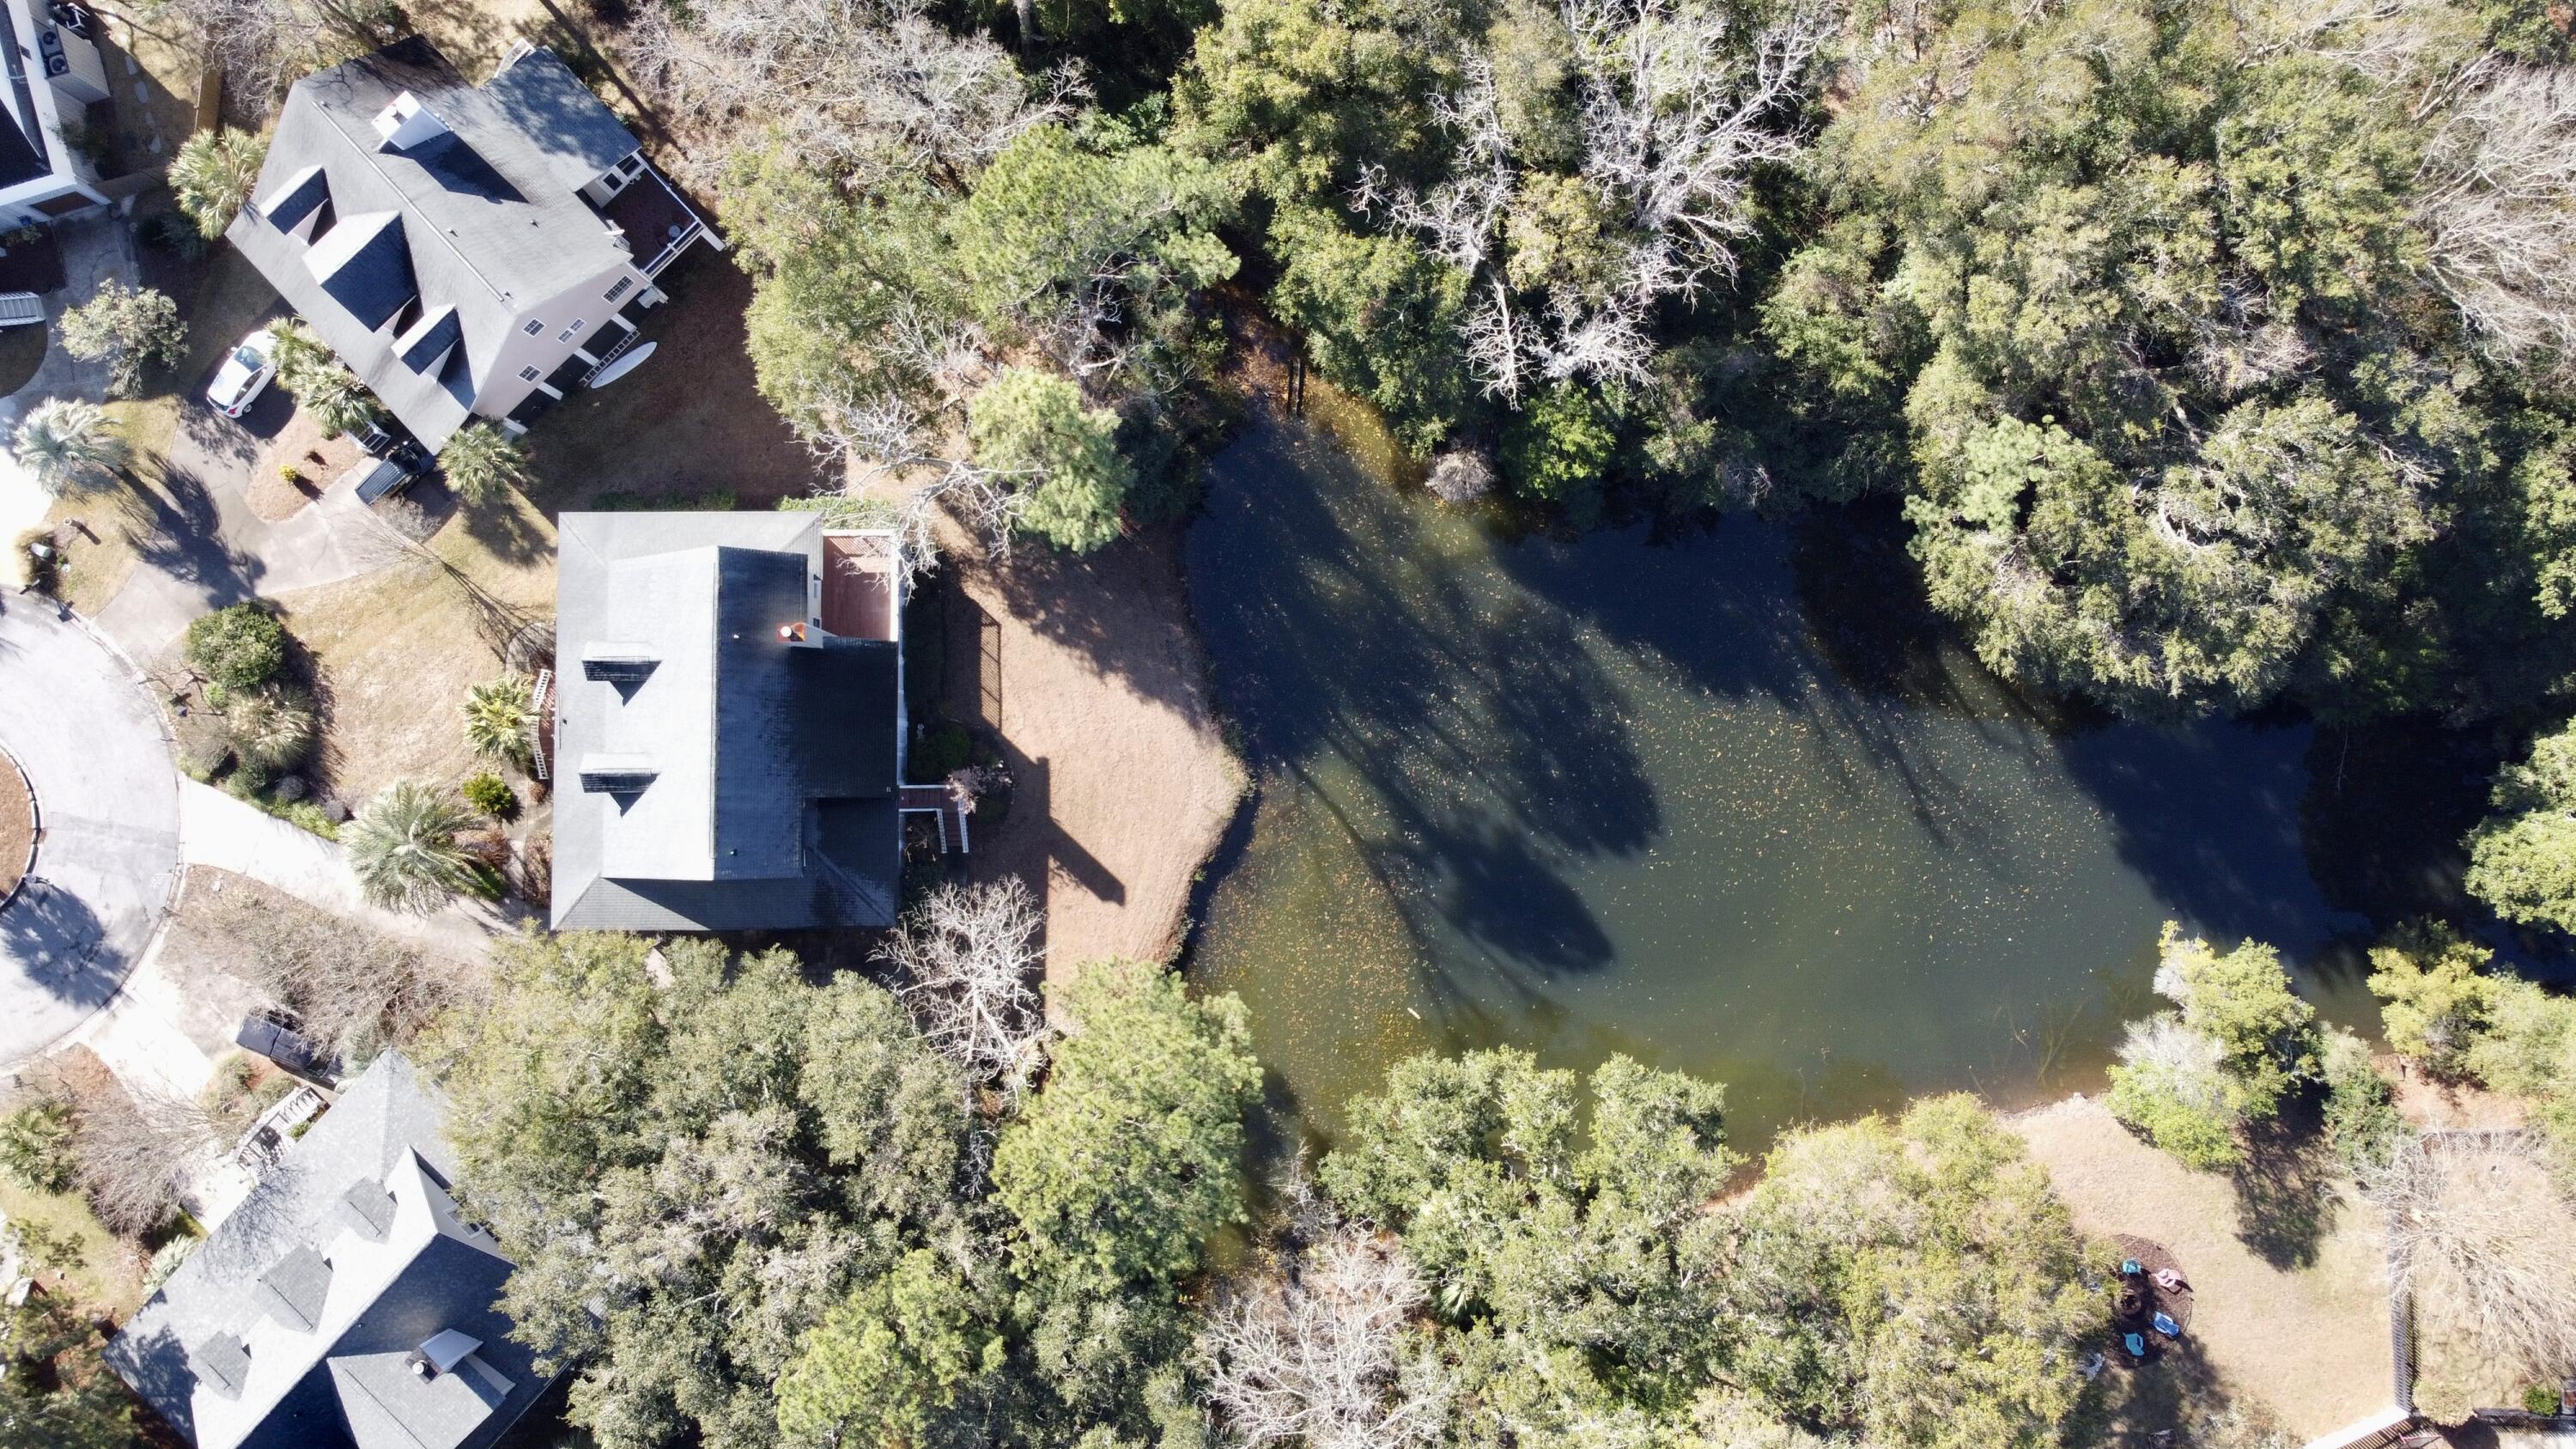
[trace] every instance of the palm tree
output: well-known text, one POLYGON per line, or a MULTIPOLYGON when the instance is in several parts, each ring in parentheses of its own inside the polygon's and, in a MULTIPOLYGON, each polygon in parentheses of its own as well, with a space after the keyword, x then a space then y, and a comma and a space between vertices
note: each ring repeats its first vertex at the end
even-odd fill
POLYGON ((372 394, 351 370, 335 361, 306 372, 301 388, 291 388, 326 436, 353 433, 378 420, 381 412, 372 394))
POLYGON ((455 433, 438 455, 447 480, 459 495, 477 504, 498 496, 508 489, 526 487, 531 480, 528 453, 520 442, 490 422, 476 422, 455 433))
POLYGON ((221 236, 251 197, 266 156, 267 143, 255 135, 231 128, 198 132, 180 147, 166 173, 180 208, 194 221, 201 234, 209 239, 221 236))
POLYGON ((342 833, 342 841, 367 901, 379 907, 419 914, 431 912, 459 893, 475 888, 479 879, 473 857, 457 845, 456 834, 472 824, 474 816, 444 790, 421 781, 404 779, 387 787, 363 806, 342 833))
POLYGON ((99 405, 72 399, 48 399, 31 409, 17 430, 14 458, 41 490, 54 497, 110 483, 128 458, 126 442, 115 431, 117 425, 99 405))
POLYGON ((488 758, 524 765, 531 759, 539 721, 535 713, 531 681, 525 675, 509 674, 471 686, 462 707, 466 741, 475 752, 488 758))
POLYGON ((308 701, 300 693, 281 685, 247 690, 233 696, 225 708, 226 732, 238 756, 261 771, 271 775, 291 769, 306 757, 315 739, 316 721, 308 701))

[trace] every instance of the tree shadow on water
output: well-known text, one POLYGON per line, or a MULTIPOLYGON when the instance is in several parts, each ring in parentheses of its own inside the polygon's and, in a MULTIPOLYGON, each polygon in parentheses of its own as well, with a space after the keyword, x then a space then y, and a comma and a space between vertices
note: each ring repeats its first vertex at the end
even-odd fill
POLYGON ((1207 513, 1189 535, 1188 567, 1193 608, 1215 664, 1217 691, 1265 773, 1293 772, 1337 826, 1425 952, 1456 938, 1541 974, 1596 969, 1611 959, 1609 937, 1566 878, 1578 858, 1641 853, 1663 828, 1652 785, 1631 735, 1625 694, 1585 648, 1573 616, 1482 567, 1482 552, 1442 530, 1468 524, 1419 514, 1307 428, 1261 420, 1213 463, 1207 513))

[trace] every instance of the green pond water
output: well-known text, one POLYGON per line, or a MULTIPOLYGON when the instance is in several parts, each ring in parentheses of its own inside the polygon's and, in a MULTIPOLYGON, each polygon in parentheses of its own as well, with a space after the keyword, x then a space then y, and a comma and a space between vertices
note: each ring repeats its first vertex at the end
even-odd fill
POLYGON ((1328 1137, 1342 1105, 1405 1053, 1509 1043, 1579 1068, 1617 1052, 1728 1082, 1732 1136, 1757 1147, 1782 1125, 1886 1107, 1927 1089, 1974 1088, 2004 1106, 2097 1086, 2122 1021, 2146 1011, 2159 924, 2278 944, 2328 1018, 2376 1027, 2346 937, 2365 923, 2330 910, 2301 849, 2310 727, 2216 722, 2181 730, 2045 717, 2000 687, 1923 607, 1896 528, 1826 509, 1789 525, 1738 520, 1660 540, 1641 527, 1566 541, 1512 538, 1363 472, 1329 436, 1298 423, 1258 422, 1216 463, 1186 550, 1192 600, 1219 692, 1257 772, 1258 802, 1212 870, 1187 968, 1200 990, 1239 992, 1285 1108, 1328 1137))

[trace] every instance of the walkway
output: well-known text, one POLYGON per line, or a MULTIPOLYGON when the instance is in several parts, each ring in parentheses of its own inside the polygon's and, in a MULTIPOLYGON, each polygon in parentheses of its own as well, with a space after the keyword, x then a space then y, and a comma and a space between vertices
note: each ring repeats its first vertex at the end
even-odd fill
POLYGON ((82 627, 34 599, 10 595, 0 609, 0 744, 17 760, 37 794, 40 834, 33 872, 20 895, 0 911, 0 1065, 31 1057, 76 1028, 109 1001, 141 958, 170 899, 180 864, 178 783, 160 716, 125 662, 82 627))
POLYGON ((486 902, 459 901, 425 917, 389 911, 368 904, 341 846, 269 815, 215 788, 185 780, 180 785, 180 831, 188 864, 216 867, 255 879, 322 909, 460 960, 480 960, 493 936, 515 930, 518 917, 486 902))

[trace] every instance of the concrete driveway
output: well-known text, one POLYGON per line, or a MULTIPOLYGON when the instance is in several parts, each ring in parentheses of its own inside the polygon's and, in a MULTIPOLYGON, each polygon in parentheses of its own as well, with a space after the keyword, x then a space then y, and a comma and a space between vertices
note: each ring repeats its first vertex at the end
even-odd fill
POLYGON ((0 610, 0 740, 27 776, 38 797, 40 837, 31 874, 18 896, 0 910, 0 1066, 26 1059, 77 1028, 114 996, 151 940, 181 867, 178 782, 160 715, 122 660, 77 624, 59 620, 51 605, 12 593, 0 610))
POLYGON ((356 484, 371 459, 331 482, 318 499, 281 521, 264 520, 251 507, 247 493, 262 446, 284 428, 295 407, 291 396, 273 384, 241 421, 226 419, 204 403, 201 378, 185 397, 179 427, 162 465, 164 483, 176 506, 164 506, 152 539, 139 549, 138 565, 123 587, 95 618, 99 626, 137 661, 154 661, 198 615, 232 604, 340 581, 388 565, 398 557, 389 532, 355 497, 356 484))

